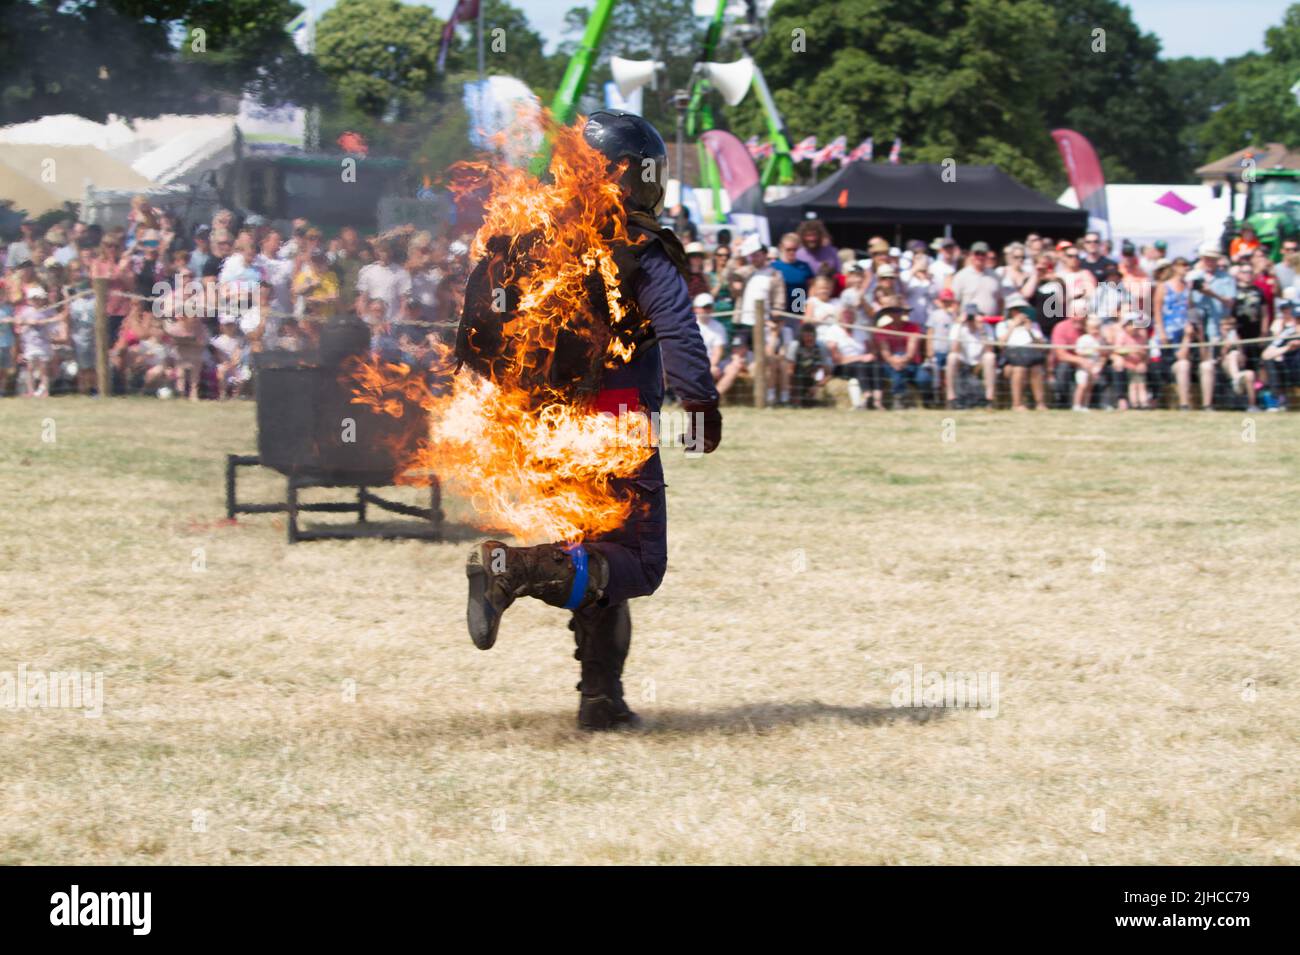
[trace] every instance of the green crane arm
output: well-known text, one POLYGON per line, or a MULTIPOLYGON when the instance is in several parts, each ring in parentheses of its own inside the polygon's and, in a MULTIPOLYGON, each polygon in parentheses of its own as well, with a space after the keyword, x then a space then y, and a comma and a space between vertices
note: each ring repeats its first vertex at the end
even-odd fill
MULTIPOLYGON (((691 96, 686 116, 686 134, 693 137, 713 127, 711 110, 705 98, 707 84, 702 74, 697 73, 692 80, 691 96)), ((714 15, 706 32, 699 62, 712 62, 722 35, 728 0, 718 0, 714 15)))
POLYGON ((764 187, 775 184, 790 184, 794 182, 794 167, 790 152, 789 138, 784 121, 777 108, 760 68, 755 62, 753 85, 763 107, 769 139, 773 146, 773 152, 762 173, 761 182, 764 187))
MULTIPOLYGON (((585 88, 599 53, 599 49, 617 0, 598 0, 588 20, 581 42, 571 58, 561 81, 552 100, 551 111, 556 123, 567 124, 573 119, 577 102, 585 88)), ((549 167, 550 153, 549 141, 544 143, 531 164, 531 172, 540 176, 549 167)))
MULTIPOLYGON (((691 95, 685 118, 685 131, 688 136, 698 138, 700 133, 715 128, 712 112, 706 97, 707 82, 700 71, 692 77, 691 95)), ((721 189, 720 175, 716 164, 704 144, 697 141, 697 147, 701 177, 701 187, 709 191, 712 198, 712 221, 720 221, 721 189)), ((712 62, 721 38, 728 0, 717 0, 715 11, 705 36, 699 62, 712 62)))

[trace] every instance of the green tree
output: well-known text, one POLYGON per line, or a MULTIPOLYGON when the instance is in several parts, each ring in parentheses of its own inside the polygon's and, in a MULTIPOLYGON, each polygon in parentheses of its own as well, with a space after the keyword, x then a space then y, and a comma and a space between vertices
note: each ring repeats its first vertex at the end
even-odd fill
POLYGON ((47 114, 72 113, 102 122, 111 112, 130 117, 154 115, 182 104, 197 90, 183 83, 175 68, 168 32, 175 11, 172 4, 135 4, 125 12, 112 2, 61 3, 54 0, 34 3, 29 0, 0 0, 0 123, 24 122, 47 114))
POLYGON ((1167 87, 1171 101, 1180 105, 1184 125, 1180 133, 1183 167, 1187 176, 1194 175, 1194 169, 1217 156, 1208 154, 1203 137, 1206 125, 1214 114, 1235 98, 1235 82, 1231 66, 1227 63, 1209 58, 1185 57, 1164 61, 1167 87))
MULTIPOLYGON (((816 135, 822 143, 843 134, 853 143, 871 134, 882 147, 901 136, 908 161, 936 162, 950 157, 964 164, 995 163, 1026 184, 1047 189, 1058 165, 1043 117, 1040 92, 1054 81, 1053 16, 1041 0, 778 0, 770 12, 767 33, 754 51, 794 138, 816 135)), ((763 131, 762 116, 753 96, 731 113, 731 124, 742 137, 763 131)))
POLYGON ((1281 142, 1290 146, 1300 146, 1300 107, 1290 89, 1300 78, 1300 4, 1294 4, 1287 11, 1281 24, 1268 29, 1265 34, 1265 53, 1245 56, 1229 62, 1231 98, 1210 116, 1197 133, 1196 140, 1204 150, 1203 159, 1208 160, 1250 145, 1261 145, 1268 142, 1281 142))
MULTIPOLYGON (((567 56, 546 54, 544 38, 533 29, 524 12, 504 0, 484 0, 485 46, 485 65, 487 73, 513 76, 526 83, 544 104, 549 103, 567 62, 567 56)), ((461 60, 467 70, 476 64, 475 41, 471 29, 461 28, 463 41, 461 60)))
POLYGON ((101 121, 111 113, 129 117, 153 116, 163 112, 193 112, 218 108, 219 93, 238 93, 250 84, 266 100, 295 99, 303 103, 320 84, 313 81, 310 59, 298 52, 285 31, 286 24, 302 8, 288 0, 0 0, 0 123, 20 122, 54 113, 73 113, 101 121))
POLYGON ((1172 98, 1167 65, 1159 59, 1160 45, 1156 37, 1139 31, 1127 6, 1117 0, 1045 0, 1052 9, 1054 30, 1049 42, 1056 67, 1044 99, 1044 114, 1050 128, 1072 128, 1092 141, 1109 181, 1180 181, 1190 176, 1189 158, 1182 146, 1186 106, 1172 98))
MULTIPOLYGON (((198 73, 204 83, 229 91, 250 89, 267 101, 293 101, 304 105, 319 98, 320 83, 311 58, 298 50, 286 27, 304 8, 294 0, 169 0, 178 7, 184 6, 184 18, 179 44, 182 64, 198 73)), ((119 3, 140 3, 144 0, 118 0, 119 3)))
POLYGON ((409 118, 441 86, 435 67, 443 24, 428 7, 405 4, 395 0, 342 0, 324 14, 317 25, 315 52, 319 68, 335 87, 341 107, 373 120, 409 118))

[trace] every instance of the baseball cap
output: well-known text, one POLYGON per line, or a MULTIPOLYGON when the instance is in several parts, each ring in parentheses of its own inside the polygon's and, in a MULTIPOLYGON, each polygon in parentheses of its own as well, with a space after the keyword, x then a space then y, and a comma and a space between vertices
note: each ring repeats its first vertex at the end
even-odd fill
POLYGON ((876 275, 881 278, 886 277, 896 277, 897 273, 892 265, 885 264, 876 270, 876 275))
POLYGON ((1203 257, 1217 257, 1222 254, 1222 250, 1218 244, 1213 242, 1206 242, 1198 249, 1198 254, 1203 257))
POLYGON ((692 301, 693 307, 700 308, 710 308, 714 303, 714 298, 709 292, 704 292, 696 295, 692 301))
POLYGON ((937 237, 930 244, 930 248, 935 251, 938 251, 944 248, 957 245, 953 239, 944 237, 937 237))
POLYGON ((887 241, 879 237, 875 237, 870 240, 868 244, 868 253, 872 255, 890 252, 890 247, 887 241))
POLYGON ((975 241, 970 247, 969 252, 976 254, 983 253, 987 254, 990 250, 990 246, 986 242, 980 241, 975 241))
POLYGON ((743 239, 739 251, 740 255, 746 257, 753 255, 757 253, 766 251, 764 244, 757 234, 750 234, 743 239))
POLYGON ((707 255, 707 251, 704 245, 698 241, 689 242, 684 248, 685 255, 707 255))
POLYGON ((943 288, 938 292, 937 299, 938 301, 943 302, 955 301, 956 299, 955 293, 949 288, 943 288))
POLYGON ((1153 244, 1156 249, 1162 252, 1167 251, 1167 245, 1166 241, 1162 240, 1156 240, 1153 244))

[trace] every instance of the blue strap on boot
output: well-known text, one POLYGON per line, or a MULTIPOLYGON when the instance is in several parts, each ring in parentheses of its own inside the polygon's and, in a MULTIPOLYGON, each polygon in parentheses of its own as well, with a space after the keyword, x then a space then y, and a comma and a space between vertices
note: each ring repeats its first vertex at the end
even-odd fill
POLYGON ((580 544, 576 544, 566 549, 572 558, 575 574, 568 600, 563 609, 574 610, 578 609, 585 599, 588 582, 588 555, 584 547, 580 544))

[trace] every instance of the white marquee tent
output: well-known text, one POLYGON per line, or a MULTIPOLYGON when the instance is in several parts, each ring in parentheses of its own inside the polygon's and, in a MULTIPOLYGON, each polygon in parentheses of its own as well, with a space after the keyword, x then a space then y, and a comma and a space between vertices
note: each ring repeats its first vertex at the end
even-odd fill
MULTIPOLYGON (((1129 240, 1140 248, 1162 238, 1168 245, 1168 256, 1194 258, 1201 244, 1219 241, 1230 206, 1229 194, 1225 189, 1216 199, 1212 187, 1201 185, 1118 184, 1105 186, 1113 248, 1117 252, 1122 241, 1129 240)), ((1066 190, 1056 201, 1071 208, 1079 208, 1073 188, 1066 190)))

